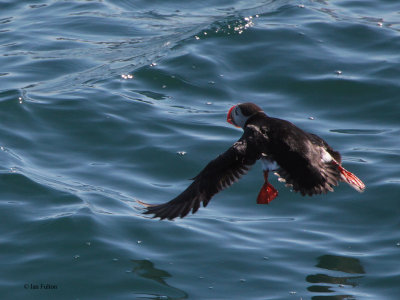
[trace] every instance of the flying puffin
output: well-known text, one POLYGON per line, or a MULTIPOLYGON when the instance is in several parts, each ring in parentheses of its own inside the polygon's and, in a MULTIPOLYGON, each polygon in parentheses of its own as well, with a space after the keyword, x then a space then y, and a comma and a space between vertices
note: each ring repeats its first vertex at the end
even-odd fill
POLYGON ((213 160, 194 178, 192 183, 177 197, 166 203, 155 205, 139 202, 146 207, 145 214, 154 214, 153 218, 167 219, 171 220, 177 217, 184 218, 191 210, 193 214, 199 209, 201 201, 206 206, 215 194, 231 185, 248 172, 250 168, 257 160, 261 160, 264 178, 264 183, 257 197, 257 204, 268 204, 278 195, 278 191, 268 182, 269 171, 275 171, 279 181, 283 182, 294 191, 309 196, 333 191, 333 187, 338 185, 338 181, 344 181, 359 192, 363 192, 365 188, 364 183, 352 173, 342 167, 340 153, 334 150, 321 138, 314 134, 305 132, 290 122, 280 119, 267 116, 260 107, 252 103, 242 103, 229 108, 227 122, 244 130, 243 136, 226 151, 213 160))

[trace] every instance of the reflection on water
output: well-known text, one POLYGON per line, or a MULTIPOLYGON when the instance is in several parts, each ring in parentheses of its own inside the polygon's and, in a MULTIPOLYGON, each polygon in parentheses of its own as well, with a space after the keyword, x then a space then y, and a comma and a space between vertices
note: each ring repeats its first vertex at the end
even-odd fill
POLYGON ((155 294, 154 291, 156 289, 151 289, 153 292, 149 294, 144 293, 136 294, 136 299, 159 299, 172 300, 187 299, 188 297, 187 293, 177 288, 171 286, 166 283, 165 279, 173 276, 166 271, 159 269, 155 268, 153 263, 148 260, 131 260, 135 264, 131 272, 143 278, 148 279, 155 281, 163 286, 168 288, 167 291, 168 294, 174 294, 174 296, 164 294, 155 294), (175 294, 181 295, 177 297, 175 294))
POLYGON ((160 269, 156 269, 151 261, 145 260, 133 260, 133 261, 135 265, 133 269, 133 272, 138 275, 142 277, 154 280, 164 285, 168 285, 167 284, 164 279, 172 276, 169 273, 165 271, 160 269))
POLYGON ((335 295, 321 295, 311 297, 315 300, 320 299, 338 299, 356 299, 355 297, 346 293, 346 294, 336 292, 336 290, 344 290, 348 291, 348 288, 355 288, 358 284, 357 280, 364 277, 362 276, 341 276, 340 272, 351 274, 365 274, 365 271, 359 260, 355 258, 331 255, 325 255, 318 257, 318 262, 315 267, 332 271, 336 271, 328 274, 319 273, 306 276, 306 281, 313 284, 307 288, 311 292, 320 294, 331 293, 329 294, 335 293, 335 295), (339 272, 336 275, 335 272, 339 272))
POLYGON ((318 258, 318 262, 316 266, 322 268, 335 271, 339 271, 352 274, 366 274, 363 267, 358 259, 350 257, 346 257, 330 255, 323 255, 318 258))

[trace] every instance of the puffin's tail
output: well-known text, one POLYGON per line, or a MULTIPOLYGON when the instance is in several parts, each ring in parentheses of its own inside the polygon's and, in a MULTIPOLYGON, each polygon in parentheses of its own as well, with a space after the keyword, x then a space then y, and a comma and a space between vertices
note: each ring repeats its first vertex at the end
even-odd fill
POLYGON ((333 161, 337 166, 338 169, 341 175, 341 180, 346 182, 352 187, 359 192, 363 192, 364 191, 366 186, 365 185, 356 175, 348 171, 335 161, 333 161))

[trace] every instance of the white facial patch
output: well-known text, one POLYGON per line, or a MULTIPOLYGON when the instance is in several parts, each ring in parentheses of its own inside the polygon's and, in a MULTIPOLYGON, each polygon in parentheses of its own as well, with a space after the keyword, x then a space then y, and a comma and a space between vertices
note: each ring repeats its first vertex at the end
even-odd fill
POLYGON ((236 125, 241 127, 242 128, 243 128, 248 118, 249 117, 244 116, 241 111, 239 107, 240 106, 236 106, 233 111, 232 110, 231 116, 233 120, 236 125))

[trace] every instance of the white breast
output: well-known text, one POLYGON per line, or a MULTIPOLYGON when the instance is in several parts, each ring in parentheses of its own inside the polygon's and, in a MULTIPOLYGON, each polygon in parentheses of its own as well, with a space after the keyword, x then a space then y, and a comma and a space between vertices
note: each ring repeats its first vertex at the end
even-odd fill
POLYGON ((265 171, 271 171, 276 170, 280 167, 279 166, 276 162, 266 158, 267 157, 262 157, 264 158, 261 158, 262 169, 265 171))

